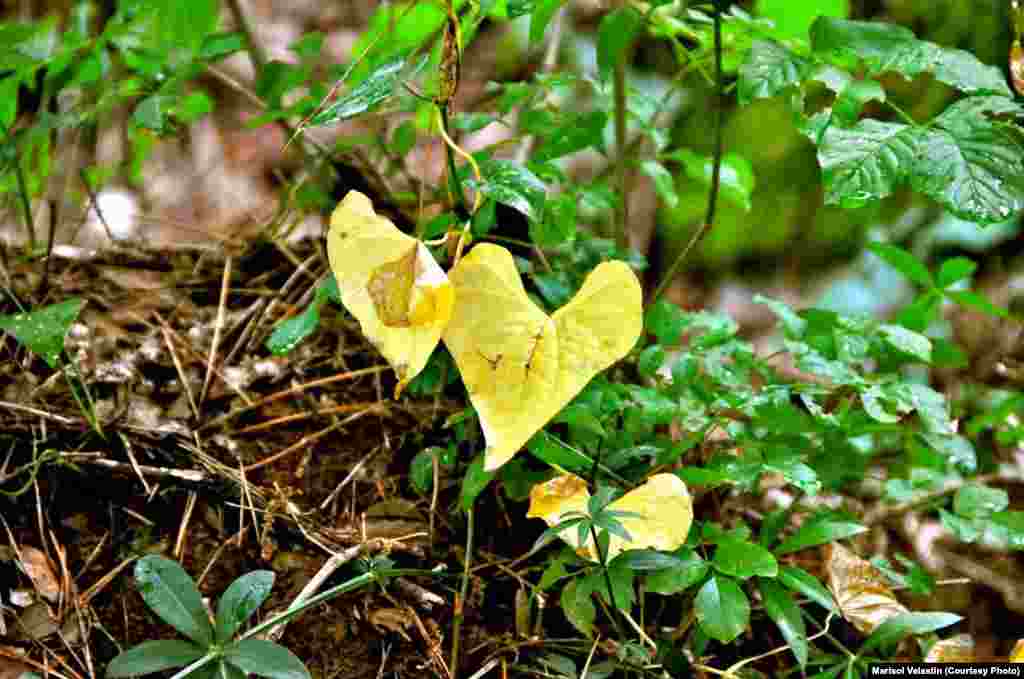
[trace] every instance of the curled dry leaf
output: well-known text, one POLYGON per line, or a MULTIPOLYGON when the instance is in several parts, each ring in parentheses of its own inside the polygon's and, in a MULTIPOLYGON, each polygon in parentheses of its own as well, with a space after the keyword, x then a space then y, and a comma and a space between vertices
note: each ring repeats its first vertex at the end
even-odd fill
POLYGON ((962 663, 975 661, 975 642, 971 634, 959 634, 949 638, 940 640, 933 645, 923 660, 930 663, 962 663))
MULTIPOLYGON (((616 517, 631 537, 627 540, 615 535, 610 535, 607 560, 611 562, 620 552, 632 549, 653 549, 672 552, 685 542, 693 517, 692 500, 685 483, 674 474, 662 473, 650 477, 644 484, 612 502, 607 509, 629 512, 635 515, 616 517)), ((550 526, 555 526, 570 517, 570 513, 586 513, 590 494, 585 481, 573 474, 566 474, 537 485, 531 490, 528 517, 541 518, 550 526)), ((581 557, 597 560, 596 550, 589 536, 583 545, 579 540, 578 527, 574 525, 560 532, 559 537, 574 548, 581 557)))
POLYGON ((593 377, 625 356, 634 347, 642 328, 642 291, 638 279, 626 263, 617 261, 600 263, 587 277, 576 295, 550 317, 532 302, 526 292, 510 251, 502 247, 485 242, 474 247, 449 273, 457 301, 443 338, 457 365, 477 414, 486 440, 485 469, 492 472, 510 460, 523 445, 582 390, 593 377))
POLYGON ((832 543, 826 546, 826 569, 829 581, 829 587, 838 604, 843 617, 863 634, 869 634, 892 615, 909 612, 907 608, 898 601, 879 570, 838 543, 832 543))
POLYGON ((60 585, 50 562, 45 553, 38 549, 30 546, 22 546, 19 551, 21 567, 32 581, 39 595, 52 602, 56 601, 60 593, 60 585))
POLYGON ((399 230, 390 220, 376 214, 369 199, 359 192, 350 191, 332 214, 328 236, 328 255, 344 305, 359 322, 363 333, 394 369, 399 380, 395 396, 424 368, 450 318, 454 301, 453 291, 447 277, 423 243, 399 230))

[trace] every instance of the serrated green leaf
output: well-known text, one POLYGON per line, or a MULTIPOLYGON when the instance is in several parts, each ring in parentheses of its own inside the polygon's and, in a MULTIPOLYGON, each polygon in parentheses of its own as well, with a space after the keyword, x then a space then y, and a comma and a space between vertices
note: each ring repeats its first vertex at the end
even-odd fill
POLYGON ((227 648, 224 656, 226 661, 245 672, 273 679, 312 679, 310 674, 300 659, 285 647, 268 640, 250 638, 241 641, 227 648))
POLYGON ((792 87, 798 87, 810 70, 810 63, 790 50, 777 43, 763 40, 755 40, 745 60, 739 69, 738 97, 740 105, 746 105, 756 99, 773 97, 792 87))
POLYGON ((805 625, 799 607, 781 585, 772 579, 758 578, 758 585, 767 614, 774 621, 796 658, 801 668, 805 668, 807 663, 809 651, 805 625))
POLYGON ((943 47, 917 38, 911 29, 889 23, 850 20, 822 16, 813 23, 810 33, 811 47, 818 57, 846 64, 863 63, 870 76, 888 72, 897 72, 909 79, 927 72, 937 80, 967 93, 988 92, 1010 97, 1011 93, 1001 72, 995 67, 985 65, 973 55, 962 50, 943 47))
POLYGON ((701 629, 710 637, 724 643, 730 643, 743 632, 749 623, 750 611, 749 599, 736 582, 730 578, 712 575, 700 589, 694 601, 695 612, 701 629))
POLYGON ((389 99, 393 95, 405 63, 405 59, 396 59, 381 65, 368 74, 368 76, 352 89, 330 104, 314 116, 310 122, 311 125, 326 125, 349 119, 372 110, 389 99))
POLYGON ((849 208, 861 207, 889 196, 907 179, 909 171, 917 160, 917 148, 924 133, 920 128, 904 124, 865 119, 848 128, 830 124, 821 135, 818 150, 818 160, 822 170, 826 204, 849 208))
POLYGON ((610 77, 612 71, 618 63, 626 57, 625 51, 631 46, 643 23, 643 17, 632 5, 625 5, 607 14, 601 21, 598 28, 597 51, 598 67, 602 78, 606 80, 610 77))
POLYGON ((73 298, 29 312, 9 315, 0 315, 0 330, 8 332, 27 348, 45 361, 52 368, 56 369, 59 365, 66 335, 71 326, 75 322, 85 303, 82 298, 73 298))
POLYGON ((107 667, 105 676, 111 678, 134 676, 148 674, 192 663, 205 655, 205 649, 184 640, 154 640, 141 643, 121 653, 112 660, 107 667))
POLYGON ((134 570, 137 589, 147 604, 162 620, 202 646, 208 646, 213 642, 214 634, 199 592, 193 580, 178 563, 158 555, 148 555, 138 561, 134 570))
POLYGON ((239 577, 223 593, 218 603, 215 627, 217 641, 222 644, 228 642, 249 617, 260 607, 270 593, 275 579, 275 572, 263 570, 250 572, 239 577))
POLYGON ((896 642, 912 634, 923 634, 947 627, 960 621, 963 617, 951 613, 941 612, 909 612, 898 614, 888 618, 874 630, 861 647, 860 653, 865 653, 878 647, 896 642))
POLYGON ((847 538, 865 532, 868 528, 857 523, 823 520, 819 521, 807 521, 799 528, 795 534, 785 540, 773 551, 779 556, 807 548, 847 538))
POLYGON ((772 553, 760 545, 752 542, 730 539, 719 542, 714 555, 713 564, 717 570, 728 575, 739 578, 746 578, 756 576, 774 577, 778 570, 778 564, 772 553))

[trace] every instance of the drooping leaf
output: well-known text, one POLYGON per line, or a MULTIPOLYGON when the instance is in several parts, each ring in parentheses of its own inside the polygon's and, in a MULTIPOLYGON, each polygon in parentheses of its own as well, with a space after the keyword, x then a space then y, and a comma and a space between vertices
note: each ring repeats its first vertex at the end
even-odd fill
POLYGON ((955 614, 943 612, 904 612, 888 618, 877 627, 861 647, 861 651, 865 652, 900 640, 912 634, 923 634, 947 627, 960 621, 962 617, 955 614))
POLYGON ((829 579, 829 587, 844 618, 865 635, 873 632, 888 619, 907 613, 907 608, 898 601, 879 570, 838 543, 831 543, 826 549, 826 569, 829 579))
POLYGON ((393 95, 405 63, 405 59, 396 59, 381 65, 375 69, 361 82, 315 115, 310 122, 314 125, 328 125, 354 117, 372 110, 387 100, 393 95))
POLYGON ((779 582, 788 589, 803 595, 809 599, 829 610, 838 610, 833 597, 820 581, 808 572, 800 568, 791 566, 781 566, 778 575, 779 582))
POLYGON ((593 635, 593 625, 596 618, 596 606, 592 600, 590 591, 580 587, 580 579, 573 579, 563 588, 560 599, 562 610, 571 624, 583 634, 589 637, 593 635))
POLYGON ((824 520, 820 521, 806 521, 793 535, 786 539, 773 551, 779 555, 787 554, 807 548, 847 538, 867 531, 866 527, 855 523, 824 520))

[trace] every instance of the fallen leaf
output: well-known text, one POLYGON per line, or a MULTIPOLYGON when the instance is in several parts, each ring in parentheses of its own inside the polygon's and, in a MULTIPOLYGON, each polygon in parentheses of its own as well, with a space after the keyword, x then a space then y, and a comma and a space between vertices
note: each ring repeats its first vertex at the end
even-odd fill
POLYGON ((826 545, 826 562, 825 567, 829 580, 829 586, 844 618, 863 634, 869 634, 883 622, 893 615, 909 612, 907 608, 898 601, 879 570, 838 543, 826 545))
POLYGON ((54 602, 58 599, 60 592, 60 584, 45 553, 38 549, 30 546, 21 546, 20 551, 20 561, 22 569, 32 581, 38 593, 49 601, 54 602))

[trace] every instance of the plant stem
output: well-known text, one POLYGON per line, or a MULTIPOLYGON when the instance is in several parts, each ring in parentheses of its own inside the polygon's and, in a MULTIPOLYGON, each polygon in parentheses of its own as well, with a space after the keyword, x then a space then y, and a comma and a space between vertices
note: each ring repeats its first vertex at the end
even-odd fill
POLYGON ((15 162, 16 178, 18 186, 18 193, 22 206, 25 223, 30 242, 29 252, 33 253, 36 247, 37 239, 31 205, 28 193, 27 184, 20 158, 16 158, 15 162))
POLYGON ((627 129, 626 60, 630 45, 623 46, 623 53, 615 63, 613 76, 614 114, 617 159, 616 170, 619 199, 616 205, 614 232, 616 246, 621 250, 628 248, 627 226, 628 220, 628 188, 626 140, 627 129))
MULTIPOLYGON (((464 212, 464 216, 469 217, 468 203, 463 192, 461 184, 458 180, 454 157, 454 152, 451 147, 446 142, 445 149, 447 162, 449 186, 458 211, 464 212)), ((447 103, 439 105, 441 116, 441 122, 445 133, 450 137, 450 123, 448 106, 447 103)))
POLYGON ((458 679, 461 625, 464 617, 465 602, 468 595, 468 588, 470 575, 473 545, 474 525, 474 506, 471 505, 467 512, 467 534, 464 559, 464 569, 460 586, 460 591, 456 603, 452 635, 452 647, 450 663, 450 679, 458 679))
MULTIPOLYGON (((607 567, 607 554, 602 548, 598 540, 598 535, 592 522, 589 527, 590 528, 591 538, 594 542, 595 550, 597 551, 605 582, 609 594, 610 602, 610 606, 613 611, 618 612, 618 607, 615 599, 613 585, 607 567)), ((617 615, 610 615, 620 641, 627 639, 625 632, 617 615)))
POLYGON ((704 221, 691 238, 683 250, 670 267, 649 300, 648 305, 658 300, 678 272, 689 253, 700 241, 712 227, 715 216, 720 185, 722 154, 723 154, 722 121, 723 91, 721 11, 717 4, 713 13, 715 68, 715 95, 713 99, 714 121, 714 148, 712 176, 707 209, 704 221))

